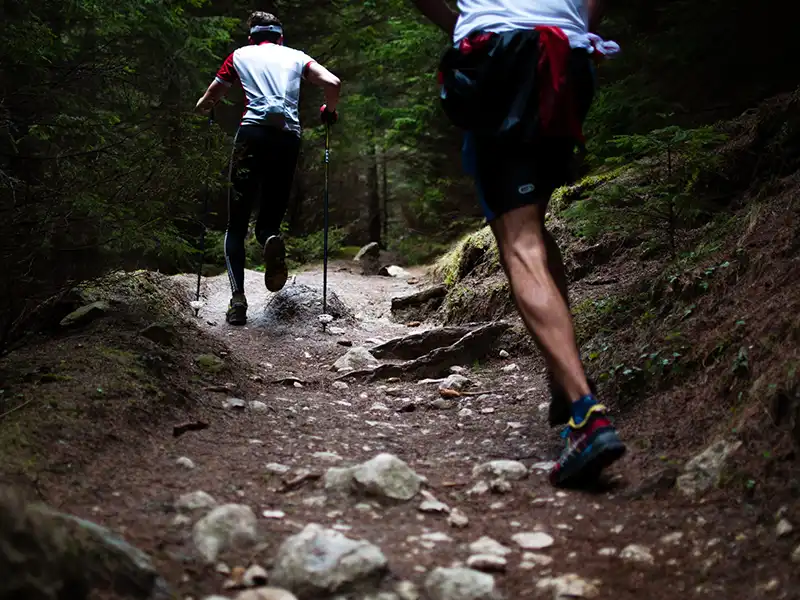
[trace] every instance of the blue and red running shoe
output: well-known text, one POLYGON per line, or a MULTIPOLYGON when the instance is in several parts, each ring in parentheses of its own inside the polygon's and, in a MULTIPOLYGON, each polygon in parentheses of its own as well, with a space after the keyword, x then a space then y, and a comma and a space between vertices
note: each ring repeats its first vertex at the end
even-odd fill
POLYGON ((566 447, 550 474, 550 480, 553 485, 565 487, 588 483, 596 480, 602 471, 624 455, 626 448, 619 438, 615 429, 606 415, 606 408, 601 404, 593 404, 578 426, 572 418, 561 436, 566 439, 566 447))

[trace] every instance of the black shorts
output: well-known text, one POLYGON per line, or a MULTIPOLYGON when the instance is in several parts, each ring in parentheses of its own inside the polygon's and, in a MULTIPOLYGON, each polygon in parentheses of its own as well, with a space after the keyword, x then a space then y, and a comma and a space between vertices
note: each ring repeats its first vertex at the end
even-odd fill
MULTIPOLYGON (((463 155, 464 171, 473 176, 485 217, 490 222, 501 215, 519 207, 547 202, 555 189, 570 182, 576 141, 566 137, 540 137, 533 141, 524 142, 480 136, 470 132, 464 136, 463 155)), ((576 107, 580 123, 584 121, 592 102, 595 86, 595 71, 588 52, 583 49, 575 49, 571 52, 568 75, 576 95, 576 107)))

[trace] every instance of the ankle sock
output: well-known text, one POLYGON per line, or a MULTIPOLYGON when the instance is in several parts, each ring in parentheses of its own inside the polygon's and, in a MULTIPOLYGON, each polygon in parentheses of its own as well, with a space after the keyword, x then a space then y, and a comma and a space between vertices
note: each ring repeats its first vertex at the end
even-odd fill
POLYGON ((571 408, 572 417, 576 425, 581 425, 586 418, 587 414, 592 407, 598 403, 595 397, 590 394, 583 397, 577 401, 572 403, 571 408))

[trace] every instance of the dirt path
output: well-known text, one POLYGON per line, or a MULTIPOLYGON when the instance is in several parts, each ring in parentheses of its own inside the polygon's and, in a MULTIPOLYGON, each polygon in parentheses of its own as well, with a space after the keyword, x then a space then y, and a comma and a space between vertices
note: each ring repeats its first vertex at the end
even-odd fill
MULTIPOLYGON (((264 543, 256 549, 224 557, 230 566, 255 562, 267 567, 281 542, 311 522, 337 528, 351 538, 368 540, 384 550, 394 578, 412 581, 421 589, 430 569, 465 562, 473 554, 468 545, 486 535, 508 548, 506 572, 496 573, 496 585, 508 599, 553 598, 553 592, 536 588, 541 579, 574 573, 597 587, 599 598, 632 599, 798 597, 797 577, 774 548, 773 524, 757 523, 745 506, 730 503, 724 495, 701 502, 686 500, 675 490, 635 495, 642 481, 655 474, 640 472, 638 456, 647 452, 651 441, 636 437, 635 416, 618 424, 631 449, 628 458, 610 473, 606 488, 589 492, 556 491, 547 483, 545 464, 557 455, 561 440, 546 424, 546 390, 538 357, 522 356, 499 357, 478 365, 462 365, 474 389, 488 394, 435 405, 437 386, 407 380, 333 387, 334 373, 327 367, 347 351, 340 341, 369 347, 373 341, 406 335, 413 330, 389 320, 389 299, 420 287, 399 279, 362 277, 337 264, 330 269, 330 288, 356 316, 339 335, 323 332, 318 324, 276 327, 262 308, 270 301, 259 273, 247 272, 251 322, 246 328, 232 329, 223 323, 228 291, 225 275, 207 281, 208 303, 201 314, 202 323, 247 369, 251 385, 232 394, 197 390, 201 404, 186 417, 206 420, 211 427, 173 439, 157 432, 127 454, 99 457, 82 476, 80 484, 65 492, 62 507, 124 532, 129 541, 151 554, 182 598, 223 593, 224 576, 195 561, 190 523, 176 524, 173 504, 180 495, 202 489, 221 503, 244 503, 257 513, 264 543), (462 528, 449 526, 446 515, 419 512, 420 497, 397 505, 326 494, 321 480, 310 479, 286 492, 282 482, 304 472, 323 474, 329 467, 356 465, 381 453, 394 454, 427 479, 427 488, 440 501, 465 513, 470 523, 462 528), (529 476, 485 493, 469 494, 476 483, 472 468, 494 459, 517 459, 530 468, 529 476), (512 536, 541 530, 554 539, 553 546, 527 554, 512 536), (230 396, 265 402, 265 412, 224 410, 221 403, 230 396), (268 471, 269 462, 290 468, 285 476, 268 471), (191 470, 176 465, 178 457, 188 457, 196 466, 191 470), (291 376, 301 380, 301 387, 273 382, 291 376), (262 518, 263 511, 282 511, 283 518, 262 518)), ((320 286, 318 269, 299 273, 293 285, 320 286)))

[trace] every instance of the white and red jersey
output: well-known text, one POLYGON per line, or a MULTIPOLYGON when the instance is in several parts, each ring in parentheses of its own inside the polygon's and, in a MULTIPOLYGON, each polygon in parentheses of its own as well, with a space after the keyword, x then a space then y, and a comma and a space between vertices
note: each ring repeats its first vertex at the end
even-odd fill
POLYGON ((458 0, 458 7, 460 14, 454 33, 454 41, 458 42, 473 32, 480 30, 495 33, 502 33, 518 29, 531 29, 537 26, 553 26, 562 29, 569 40, 571 47, 591 49, 592 45, 588 32, 588 0, 458 0))
POLYGON ((284 129, 300 135, 299 107, 301 80, 305 75, 309 65, 314 61, 311 57, 300 51, 268 42, 246 46, 236 50, 226 59, 216 75, 216 80, 228 87, 238 80, 244 91, 246 99, 246 109, 240 124, 266 124, 282 120, 284 129))

